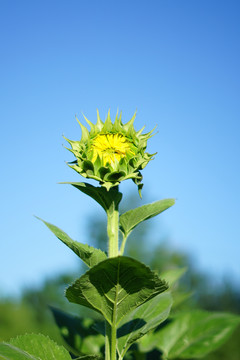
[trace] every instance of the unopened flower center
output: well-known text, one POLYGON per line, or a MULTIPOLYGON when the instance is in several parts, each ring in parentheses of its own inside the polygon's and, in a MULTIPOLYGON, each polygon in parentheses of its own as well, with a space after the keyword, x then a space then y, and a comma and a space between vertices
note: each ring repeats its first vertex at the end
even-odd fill
POLYGON ((130 147, 131 144, 126 137, 121 134, 98 134, 94 139, 92 143, 91 149, 93 150, 93 157, 92 161, 94 162, 98 156, 103 160, 104 167, 108 163, 110 164, 116 161, 120 161, 121 158, 125 157, 128 152, 133 153, 130 147))

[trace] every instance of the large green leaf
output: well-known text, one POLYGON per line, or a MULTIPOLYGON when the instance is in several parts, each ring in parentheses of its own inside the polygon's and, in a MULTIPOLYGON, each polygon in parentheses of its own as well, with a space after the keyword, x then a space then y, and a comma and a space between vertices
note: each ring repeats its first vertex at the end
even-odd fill
POLYGON ((166 282, 161 279, 145 265, 129 257, 119 256, 120 257, 110 258, 98 264, 89 270, 71 286, 66 289, 66 296, 69 301, 92 308, 101 313, 108 322, 112 325, 113 323, 118 324, 123 317, 128 313, 147 301, 154 297, 168 288, 166 282))
POLYGON ((37 358, 16 347, 10 344, 6 343, 0 343, 0 360, 38 360, 37 358))
POLYGON ((105 187, 96 187, 91 185, 87 183, 81 182, 80 183, 76 182, 65 182, 61 184, 69 184, 73 186, 82 192, 86 194, 92 198, 102 206, 106 212, 114 201, 117 206, 119 204, 122 198, 122 193, 118 192, 117 189, 113 188, 108 191, 105 187))
POLYGON ((54 225, 51 224, 37 217, 40 220, 54 233, 59 240, 60 240, 72 250, 78 256, 84 261, 84 263, 90 267, 94 266, 107 258, 107 256, 104 252, 99 249, 97 249, 86 244, 83 244, 77 241, 72 240, 64 231, 54 225))
POLYGON ((29 334, 25 335, 19 336, 17 338, 11 339, 9 343, 0 343, 0 359, 9 360, 71 360, 71 356, 63 346, 58 345, 47 337, 43 335, 37 334, 29 334))
POLYGON ((142 305, 126 316, 123 321, 119 324, 118 334, 118 351, 122 358, 125 354, 129 347, 137 340, 155 328, 165 320, 168 316, 171 308, 172 302, 172 298, 170 292, 166 292, 158 295, 152 299, 142 305))
POLYGON ((86 319, 70 315, 58 309, 51 307, 51 310, 54 316, 57 325, 60 330, 61 334, 73 353, 77 355, 83 354, 87 354, 91 353, 100 355, 101 353, 100 349, 104 344, 104 337, 95 330, 93 328, 94 321, 90 319, 86 319))
POLYGON ((37 358, 16 347, 10 344, 6 343, 0 343, 0 360, 38 360, 37 358))
POLYGON ((158 339, 157 344, 158 349, 164 352, 167 359, 190 359, 204 357, 210 352, 215 350, 225 342, 240 322, 240 317, 232 314, 216 312, 211 312, 196 310, 190 312, 182 313, 178 315, 165 327, 156 333, 155 335, 158 339))
POLYGON ((130 210, 120 216, 120 229, 123 233, 127 237, 135 227, 142 222, 155 216, 159 214, 173 205, 174 205, 175 201, 174 199, 165 199, 163 200, 157 201, 153 203, 144 205, 140 207, 130 210))

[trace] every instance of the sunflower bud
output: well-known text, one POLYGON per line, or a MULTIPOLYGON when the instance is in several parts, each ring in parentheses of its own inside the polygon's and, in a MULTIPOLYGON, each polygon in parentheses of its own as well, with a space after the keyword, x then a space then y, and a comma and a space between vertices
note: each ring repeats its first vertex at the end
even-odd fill
POLYGON ((109 110, 105 123, 101 119, 97 110, 97 123, 95 125, 84 117, 87 123, 90 127, 90 131, 77 120, 82 130, 82 136, 80 141, 75 141, 65 138, 71 146, 70 150, 76 158, 74 162, 67 164, 84 177, 97 180, 108 190, 112 187, 118 185, 122 180, 131 179, 138 185, 139 192, 142 187, 142 176, 140 172, 148 163, 152 159, 155 154, 150 154, 145 152, 147 145, 147 141, 152 135, 153 130, 146 134, 142 134, 144 127, 140 130, 136 132, 133 125, 135 119, 136 113, 128 123, 123 124, 121 120, 121 113, 116 115, 114 123, 112 123, 109 110))

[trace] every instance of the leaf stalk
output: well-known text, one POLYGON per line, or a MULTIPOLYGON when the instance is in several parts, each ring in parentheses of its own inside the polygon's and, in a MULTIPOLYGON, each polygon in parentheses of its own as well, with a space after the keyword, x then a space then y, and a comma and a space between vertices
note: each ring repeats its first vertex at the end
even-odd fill
POLYGON ((119 217, 118 202, 114 198, 111 204, 107 210, 107 223, 108 243, 108 256, 109 258, 118 256, 119 254, 118 234, 119 230, 119 217))

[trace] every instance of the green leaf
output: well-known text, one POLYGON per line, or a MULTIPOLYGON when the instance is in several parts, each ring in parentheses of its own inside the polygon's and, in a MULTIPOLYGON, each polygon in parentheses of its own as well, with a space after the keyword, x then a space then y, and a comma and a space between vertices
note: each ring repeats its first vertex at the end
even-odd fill
POLYGON ((166 272, 161 273, 161 277, 164 278, 167 283, 168 283, 169 287, 172 287, 186 272, 187 268, 185 267, 183 268, 173 269, 165 271, 166 272))
POLYGON ((145 303, 126 316, 124 319, 124 324, 122 320, 117 334, 118 338, 118 351, 122 358, 130 346, 137 340, 166 320, 169 314, 171 308, 172 302, 172 298, 170 292, 166 292, 158 295, 149 301, 145 303))
POLYGON ((178 308, 182 303, 187 301, 193 296, 194 292, 187 292, 177 291, 173 291, 172 294, 173 299, 173 303, 172 310, 174 309, 174 310, 178 311, 178 308))
POLYGON ((84 356, 80 356, 82 357, 75 358, 75 360, 97 360, 104 359, 100 356, 96 355, 86 355, 84 356))
POLYGON ((64 231, 54 225, 51 224, 37 217, 37 219, 41 220, 56 236, 59 240, 60 240, 72 250, 78 256, 83 260, 86 265, 90 267, 94 266, 107 258, 107 256, 104 252, 99 249, 97 249, 86 244, 83 244, 77 241, 72 240, 64 231))
POLYGON ((179 291, 175 286, 176 282, 186 273, 187 268, 185 266, 184 268, 174 269, 168 270, 162 273, 161 272, 161 277, 165 279, 165 280, 168 284, 171 291, 172 296, 173 300, 172 310, 179 306, 181 303, 189 299, 193 294, 192 292, 187 292, 189 293, 183 292, 179 292, 179 291))
POLYGON ((66 296, 69 301, 92 308, 101 313, 111 326, 113 323, 118 324, 123 317, 128 313, 147 301, 154 297, 168 288, 167 284, 163 281, 145 265, 129 257, 119 256, 120 257, 110 258, 96 265, 88 271, 66 290, 66 296))
POLYGON ((91 353, 100 355, 101 353, 100 349, 104 344, 104 337, 95 330, 93 329, 94 321, 91 319, 82 318, 73 316, 55 308, 50 307, 55 319, 57 325, 60 330, 61 334, 73 353, 77 355, 83 354, 87 354, 91 353))
POLYGON ((71 356, 63 346, 60 346, 46 336, 38 334, 29 334, 25 335, 19 336, 17 338, 11 339, 9 343, 0 343, 0 359, 13 360, 67 360, 71 360, 71 356))
POLYGON ((31 355, 30 355, 24 351, 10 344, 6 343, 0 343, 0 360, 39 360, 31 355))
POLYGON ((105 211, 107 211, 114 201, 117 206, 120 202, 122 198, 122 193, 118 192, 117 189, 113 188, 108 191, 105 187, 96 187, 91 185, 87 183, 81 182, 80 183, 76 182, 72 183, 73 182, 64 182, 60 184, 69 184, 73 186, 82 192, 86 194, 92 198, 102 206, 105 211))
POLYGON ((153 203, 144 205, 140 207, 130 210, 120 216, 120 229, 123 233, 127 237, 135 227, 142 222, 155 216, 159 214, 173 205, 174 205, 175 201, 174 199, 165 199, 163 200, 157 201, 153 203))
POLYGON ((198 310, 180 314, 175 317, 172 322, 155 334, 158 339, 157 347, 162 351, 168 359, 173 359, 177 358, 182 359, 188 359, 204 357, 210 352, 214 351, 226 341, 240 322, 240 317, 232 314, 216 312, 210 312, 198 310))

